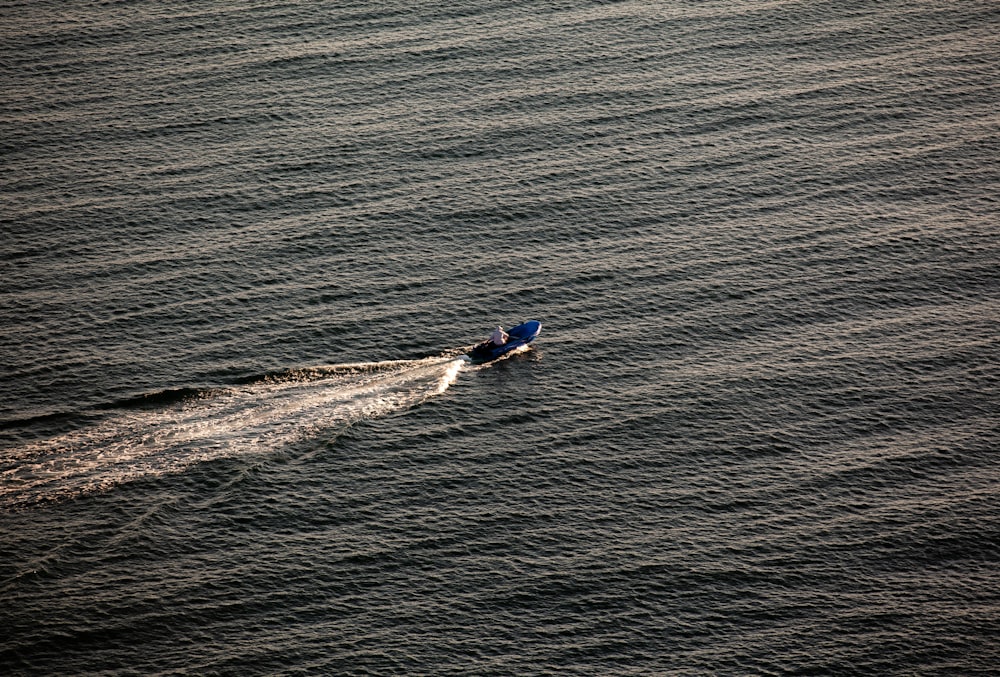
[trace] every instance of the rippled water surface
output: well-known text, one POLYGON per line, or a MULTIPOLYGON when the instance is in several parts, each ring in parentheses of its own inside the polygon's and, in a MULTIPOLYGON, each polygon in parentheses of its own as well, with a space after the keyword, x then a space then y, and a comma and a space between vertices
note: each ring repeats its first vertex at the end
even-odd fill
POLYGON ((994 2, 530 2, 406 3, 40 2, 2 2, 0 38, 0 356, 0 673, 19 674, 992 674, 1000 663, 1000 432, 1000 168, 1000 11, 994 2), (534 318, 545 326, 533 348, 491 365, 471 366, 460 355, 495 326, 534 318))

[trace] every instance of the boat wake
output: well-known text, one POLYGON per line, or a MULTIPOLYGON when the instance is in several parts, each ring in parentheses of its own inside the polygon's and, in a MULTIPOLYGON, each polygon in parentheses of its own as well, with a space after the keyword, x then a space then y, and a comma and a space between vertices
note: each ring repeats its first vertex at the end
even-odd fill
POLYGON ((278 451, 296 442, 341 430, 359 421, 408 409, 447 391, 466 361, 456 356, 314 367, 265 376, 241 386, 192 391, 173 405, 119 411, 91 426, 0 452, 0 509, 12 509, 102 490, 139 478, 176 473, 196 463, 235 456, 278 451))

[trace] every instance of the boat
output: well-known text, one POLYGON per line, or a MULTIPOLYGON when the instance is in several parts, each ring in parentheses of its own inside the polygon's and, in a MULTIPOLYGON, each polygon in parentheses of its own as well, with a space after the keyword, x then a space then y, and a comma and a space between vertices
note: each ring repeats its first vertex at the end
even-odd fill
POLYGON ((539 334, 541 330, 541 323, 536 320, 530 320, 507 329, 508 339, 503 345, 498 346, 488 340, 473 347, 467 355, 473 364, 482 364, 494 361, 532 342, 539 334))

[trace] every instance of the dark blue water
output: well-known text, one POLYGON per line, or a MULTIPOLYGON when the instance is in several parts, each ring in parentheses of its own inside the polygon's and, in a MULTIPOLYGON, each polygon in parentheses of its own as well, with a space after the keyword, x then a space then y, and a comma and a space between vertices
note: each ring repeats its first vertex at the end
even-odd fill
POLYGON ((39 2, 3 2, 0 42, 0 669, 2 674, 992 674, 1000 664, 1000 164, 1000 10, 994 2, 531 2, 405 3, 39 2), (476 368, 460 356, 493 327, 534 317, 545 325, 534 349, 476 368))

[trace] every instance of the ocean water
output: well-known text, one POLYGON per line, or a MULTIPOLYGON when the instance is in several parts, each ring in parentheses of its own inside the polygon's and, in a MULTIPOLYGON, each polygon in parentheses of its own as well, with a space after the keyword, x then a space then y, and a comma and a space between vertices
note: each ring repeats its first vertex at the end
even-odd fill
POLYGON ((997 674, 1000 664, 1000 6, 990 0, 554 2, 62 2, 0 3, 0 673, 7 675, 160 674, 707 674, 997 674), (470 366, 460 356, 494 326, 538 318, 544 331, 533 347, 492 365, 470 366))

